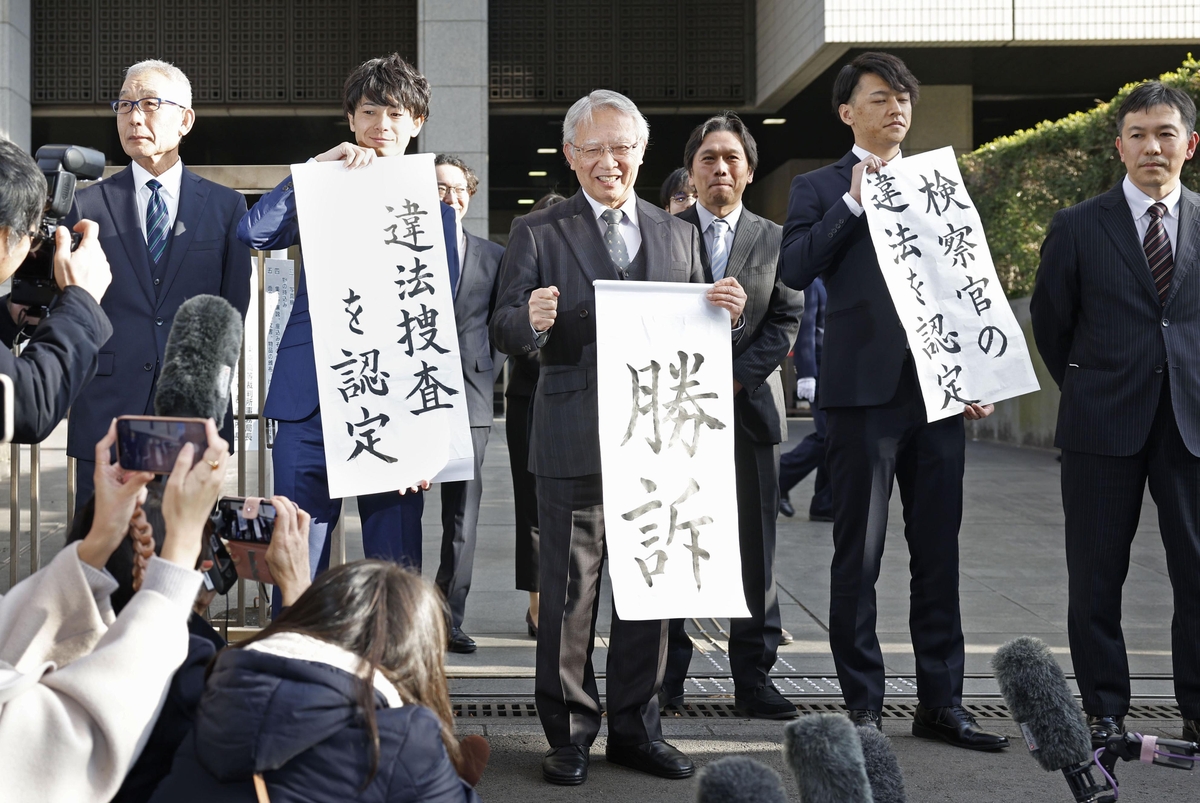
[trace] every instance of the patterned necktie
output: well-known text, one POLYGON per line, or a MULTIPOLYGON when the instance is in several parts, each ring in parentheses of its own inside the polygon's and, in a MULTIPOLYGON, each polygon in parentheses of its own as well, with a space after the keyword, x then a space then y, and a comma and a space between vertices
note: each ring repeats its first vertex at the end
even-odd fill
POLYGON ((718 281, 724 277, 728 260, 728 252, 726 235, 730 226, 726 220, 719 218, 714 218, 710 226, 713 236, 712 251, 710 257, 710 264, 713 280, 718 281))
POLYGON ((166 205, 159 192, 162 184, 153 178, 146 182, 151 191, 151 195, 148 203, 146 217, 146 239, 150 254, 155 264, 159 262, 166 248, 168 232, 168 214, 166 205))
POLYGON ((615 266, 622 274, 624 279, 624 270, 629 266, 630 262, 626 243, 620 231, 619 224, 623 217, 623 211, 612 209, 606 209, 600 217, 606 222, 607 226, 604 236, 604 243, 611 260, 615 266))
POLYGON ((1162 219, 1166 212, 1166 206, 1162 203, 1154 203, 1149 210, 1151 220, 1143 242, 1143 247, 1147 257, 1153 278, 1161 303, 1165 304, 1170 291, 1171 277, 1173 270, 1173 259, 1170 241, 1162 219))

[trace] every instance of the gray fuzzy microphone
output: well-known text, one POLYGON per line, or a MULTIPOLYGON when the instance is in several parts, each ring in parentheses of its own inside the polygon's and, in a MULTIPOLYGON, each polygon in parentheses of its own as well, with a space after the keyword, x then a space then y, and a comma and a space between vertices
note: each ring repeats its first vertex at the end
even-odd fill
POLYGON ((155 414, 162 416, 212 418, 220 428, 228 409, 233 372, 240 354, 243 329, 242 317, 231 304, 221 297, 210 295, 197 295, 182 303, 176 312, 164 351, 163 367, 158 381, 154 400, 155 414))
POLYGON ((874 803, 907 803, 902 774, 888 738, 875 727, 860 726, 856 728, 860 739, 864 760, 864 766, 871 789, 874 803))
POLYGON ((873 803, 874 799, 864 763, 864 755, 861 741, 855 727, 848 718, 840 714, 809 714, 793 721, 784 729, 784 754, 796 777, 802 803, 873 803))
POLYGON ((700 770, 697 777, 697 803, 788 803, 788 798, 779 775, 767 765, 746 756, 728 756, 707 765, 700 770))

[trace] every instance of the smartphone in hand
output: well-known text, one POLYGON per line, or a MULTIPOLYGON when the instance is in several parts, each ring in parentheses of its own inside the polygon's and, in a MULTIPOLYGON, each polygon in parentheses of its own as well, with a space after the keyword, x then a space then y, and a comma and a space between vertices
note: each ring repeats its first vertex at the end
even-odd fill
POLYGON ((119 466, 127 470, 168 474, 173 470, 175 462, 184 444, 190 443, 194 444, 193 465, 201 460, 207 445, 206 419, 150 416, 122 416, 117 419, 117 449, 119 466))
POLYGON ((274 584, 265 556, 272 536, 276 513, 273 505, 260 498, 223 497, 219 500, 213 516, 216 535, 225 540, 225 545, 230 555, 234 557, 238 576, 244 579, 270 584, 274 584))

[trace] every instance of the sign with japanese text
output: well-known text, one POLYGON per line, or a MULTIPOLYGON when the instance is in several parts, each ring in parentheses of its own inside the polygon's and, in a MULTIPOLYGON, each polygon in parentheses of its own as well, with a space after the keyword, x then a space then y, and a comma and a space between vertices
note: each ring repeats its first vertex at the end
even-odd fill
POLYGON ((967 403, 992 403, 1039 390, 1025 339, 998 280, 978 213, 965 189, 952 149, 948 147, 893 161, 876 172, 863 174, 862 199, 878 261, 913 354, 929 422, 961 414, 967 403))
POLYGON ((330 495, 340 497, 399 490, 421 482, 472 479, 473 471, 472 447, 441 214, 431 153, 377 159, 368 167, 348 171, 340 162, 312 162, 292 166, 307 282, 330 495))
POLYGON ((742 587, 734 464, 732 353, 728 312, 709 303, 704 295, 709 285, 653 282, 596 281, 599 417, 605 528, 614 601, 619 616, 630 621, 702 616, 744 617, 749 615, 742 587))

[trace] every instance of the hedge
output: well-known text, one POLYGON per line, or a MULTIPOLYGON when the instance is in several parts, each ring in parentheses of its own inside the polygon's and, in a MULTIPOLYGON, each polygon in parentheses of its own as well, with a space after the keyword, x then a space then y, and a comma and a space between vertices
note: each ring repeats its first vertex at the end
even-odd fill
MULTIPOLYGON (((1031 128, 997 139, 958 159, 965 183, 981 215, 997 273, 1009 299, 1030 295, 1039 261, 1039 250, 1054 212, 1107 191, 1126 175, 1115 148, 1115 113, 1128 93, 1139 84, 1127 84, 1111 101, 1053 122, 1045 121, 1031 128)), ((1189 92, 1200 106, 1200 63, 1189 55, 1179 70, 1161 75, 1161 81, 1189 92)), ((1182 182, 1191 189, 1200 189, 1200 155, 1184 164, 1182 182)))

